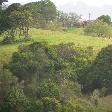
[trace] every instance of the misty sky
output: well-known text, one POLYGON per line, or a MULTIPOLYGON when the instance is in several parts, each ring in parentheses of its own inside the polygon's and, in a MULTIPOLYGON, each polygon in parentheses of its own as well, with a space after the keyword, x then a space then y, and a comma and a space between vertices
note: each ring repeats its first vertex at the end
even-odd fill
MULTIPOLYGON (((58 8, 58 9, 62 10, 66 12, 75 12, 79 14, 80 15, 82 15, 82 18, 88 19, 88 14, 91 13, 91 19, 95 19, 99 16, 104 14, 105 15, 107 14, 111 16, 112 18, 112 0, 52 0, 58 8)), ((39 0, 9 0, 9 3, 17 3, 15 2, 24 3, 37 1, 39 0)))
MULTIPOLYGON (((112 0, 51 0, 55 3, 57 4, 55 5, 59 5, 57 6, 62 5, 63 5, 67 3, 71 3, 70 2, 74 4, 75 4, 79 1, 87 4, 87 5, 94 6, 109 5, 112 5, 112 0)), ((37 1, 39 0, 9 0, 10 3, 17 2, 25 3, 30 2, 37 1)))

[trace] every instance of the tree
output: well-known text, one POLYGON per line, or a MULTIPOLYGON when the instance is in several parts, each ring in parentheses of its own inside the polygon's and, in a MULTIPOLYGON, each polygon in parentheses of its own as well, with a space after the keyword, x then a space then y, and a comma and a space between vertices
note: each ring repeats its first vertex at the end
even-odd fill
POLYGON ((5 99, 4 102, 4 104, 2 106, 0 111, 5 112, 16 112, 14 111, 19 112, 26 112, 28 108, 29 104, 28 106, 29 102, 29 101, 26 96, 25 96, 23 91, 21 87, 17 86, 12 87, 9 91, 8 94, 5 99))
POLYGON ((102 21, 108 24, 109 26, 111 23, 111 17, 108 15, 103 15, 97 18, 97 19, 102 21))
POLYGON ((24 81, 31 80, 32 76, 36 76, 36 77, 38 81, 46 77, 47 79, 50 74, 51 76, 50 72, 51 68, 52 67, 46 51, 47 49, 46 45, 36 42, 28 46, 24 46, 20 47, 19 51, 14 53, 12 57, 12 61, 9 63, 9 67, 12 73, 17 76, 20 80, 26 80, 24 81))
POLYGON ((38 94, 37 94, 39 98, 45 97, 54 98, 59 98, 59 88, 57 84, 50 80, 45 80, 41 82, 38 89, 38 93, 37 91, 38 94))
POLYGON ((8 7, 6 10, 1 10, 0 15, 0 24, 1 22, 0 27, 0 33, 4 32, 12 28, 13 24, 14 25, 12 21, 11 23, 11 19, 10 16, 11 12, 16 10, 20 8, 20 4, 16 3, 14 4, 13 4, 9 6, 8 7))
POLYGON ((9 5, 6 10, 6 11, 9 16, 11 12, 14 11, 19 11, 21 6, 21 4, 19 3, 14 3, 10 5, 9 5))
POLYGON ((13 76, 8 70, 0 70, 0 104, 1 106, 4 102, 5 98, 7 95, 9 91, 12 87, 13 86, 17 85, 18 82, 17 77, 13 76))
POLYGON ((60 101, 59 101, 54 98, 44 97, 43 99, 42 97, 42 101, 44 106, 43 112, 51 112, 49 111, 56 112, 61 112, 61 105, 60 101))
POLYGON ((112 56, 112 47, 111 45, 107 47, 102 49, 98 54, 98 55, 95 60, 89 68, 88 68, 83 76, 83 83, 82 83, 84 91, 87 92, 92 92, 96 89, 98 89, 107 88, 107 92, 106 90, 107 94, 109 89, 110 89, 110 93, 112 93, 111 89, 112 83, 112 74, 111 76, 112 72, 112 68, 111 64, 112 56))
POLYGON ((53 2, 52 2, 49 0, 41 0, 41 1, 30 3, 24 5, 25 9, 26 8, 31 12, 33 20, 33 26, 38 28, 39 27, 43 27, 43 28, 47 26, 45 25, 52 21, 54 21, 54 20, 56 17, 56 7, 53 2))
POLYGON ((2 11, 0 20, 1 24, 0 25, 0 29, 1 33, 4 33, 5 35, 3 41, 3 43, 7 43, 6 44, 15 42, 16 35, 17 37, 19 34, 19 37, 24 36, 25 41, 26 40, 27 40, 31 39, 29 37, 29 29, 31 20, 31 16, 29 12, 20 5, 22 4, 16 3, 12 4, 6 9, 7 10, 2 11))
POLYGON ((91 22, 85 27, 84 31, 86 35, 94 36, 99 37, 106 37, 111 38, 112 34, 111 27, 106 23, 100 20, 95 20, 97 21, 91 22))
POLYGON ((4 2, 8 2, 8 0, 0 0, 0 4, 1 6, 4 2))
POLYGON ((75 13, 66 13, 59 11, 57 13, 57 22, 58 22, 62 23, 63 27, 74 27, 77 22, 79 22, 79 20, 81 17, 75 13))

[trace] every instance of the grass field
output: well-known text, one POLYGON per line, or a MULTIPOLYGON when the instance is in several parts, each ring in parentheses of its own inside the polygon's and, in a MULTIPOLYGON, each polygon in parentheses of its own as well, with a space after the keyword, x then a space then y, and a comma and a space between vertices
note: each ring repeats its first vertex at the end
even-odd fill
MULTIPOLYGON (((32 37, 33 41, 45 41, 49 43, 47 44, 52 44, 67 43, 71 43, 71 42, 75 44, 76 46, 78 45, 83 48, 86 47, 91 46, 93 47, 95 52, 98 52, 100 49, 109 45, 112 44, 112 39, 104 39, 95 37, 85 36, 84 37, 82 29, 70 29, 66 32, 58 31, 52 31, 46 30, 36 29, 32 29, 30 30, 30 34, 32 37)), ((7 63, 10 59, 11 56, 13 52, 17 51, 18 46, 22 44, 20 42, 19 44, 7 45, 0 45, 0 63, 7 63)))
POLYGON ((46 41, 50 44, 54 44, 65 43, 71 43, 71 42, 75 44, 75 45, 79 45, 81 47, 85 47, 92 46, 95 50, 99 50, 104 47, 108 45, 112 44, 112 39, 104 39, 95 37, 85 36, 80 34, 80 33, 75 32, 71 31, 73 32, 63 32, 55 31, 39 30, 33 29, 30 31, 30 35, 31 34, 33 39, 36 41, 46 41))

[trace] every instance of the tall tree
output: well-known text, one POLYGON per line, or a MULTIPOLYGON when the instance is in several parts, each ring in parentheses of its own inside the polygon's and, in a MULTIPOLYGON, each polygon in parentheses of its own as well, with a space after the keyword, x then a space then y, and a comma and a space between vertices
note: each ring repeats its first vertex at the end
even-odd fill
POLYGON ((97 18, 100 20, 101 20, 109 25, 111 24, 111 17, 108 15, 103 15, 97 18))
POLYGON ((75 26, 76 22, 77 24, 78 22, 81 17, 75 13, 66 13, 59 11, 57 13, 57 22, 63 23, 61 24, 65 27, 71 27, 75 26))
POLYGON ((33 21, 33 26, 43 27, 47 26, 45 25, 52 21, 56 18, 56 13, 57 15, 56 11, 56 7, 53 2, 52 2, 49 0, 41 0, 41 1, 29 3, 24 5, 24 7, 28 9, 32 13, 33 21))
POLYGON ((8 2, 8 0, 0 0, 0 4, 1 6, 4 2, 8 2))
POLYGON ((0 18, 0 32, 2 33, 6 32, 6 34, 4 38, 3 43, 11 43, 13 42, 15 37, 19 34, 19 37, 24 36, 24 39, 29 39, 29 35, 30 19, 30 11, 29 13, 26 9, 25 10, 23 6, 22 8, 22 5, 18 3, 14 3, 14 4, 9 5, 7 9, 3 10, 2 10, 0 18))

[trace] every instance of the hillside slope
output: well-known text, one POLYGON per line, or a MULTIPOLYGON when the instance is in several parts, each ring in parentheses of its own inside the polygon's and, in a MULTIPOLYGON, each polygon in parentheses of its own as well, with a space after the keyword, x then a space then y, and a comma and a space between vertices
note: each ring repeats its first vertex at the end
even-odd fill
MULTIPOLYGON (((55 45, 53 44, 66 43, 73 43, 77 46, 79 46, 83 48, 91 46, 95 49, 94 50, 96 53, 100 51, 100 49, 109 45, 112 44, 112 39, 104 39, 95 37, 85 36, 79 33, 79 31, 70 31, 66 32, 54 31, 45 30, 37 29, 30 29, 30 34, 32 38, 33 41, 45 41, 49 43, 47 44, 51 44, 55 45)), ((0 63, 2 64, 7 63, 10 59, 11 56, 13 52, 17 51, 18 46, 22 44, 25 44, 23 43, 17 43, 19 44, 7 45, 0 45, 0 63)))

